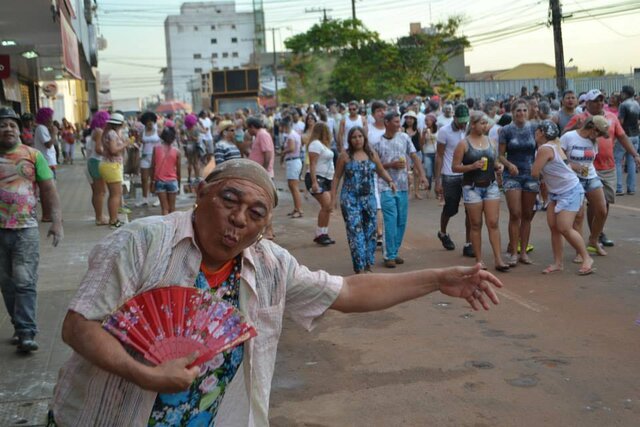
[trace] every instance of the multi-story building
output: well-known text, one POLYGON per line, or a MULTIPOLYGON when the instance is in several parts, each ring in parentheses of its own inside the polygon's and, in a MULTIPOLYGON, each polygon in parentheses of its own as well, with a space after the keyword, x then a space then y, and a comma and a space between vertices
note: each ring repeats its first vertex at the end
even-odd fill
POLYGON ((163 73, 164 97, 168 100, 175 99, 193 103, 192 94, 194 85, 199 85, 203 74, 213 69, 236 69, 251 64, 252 53, 264 51, 264 19, 261 0, 253 1, 253 12, 237 12, 235 1, 200 2, 191 2, 182 4, 179 15, 168 16, 165 21, 165 35, 167 66, 163 73))

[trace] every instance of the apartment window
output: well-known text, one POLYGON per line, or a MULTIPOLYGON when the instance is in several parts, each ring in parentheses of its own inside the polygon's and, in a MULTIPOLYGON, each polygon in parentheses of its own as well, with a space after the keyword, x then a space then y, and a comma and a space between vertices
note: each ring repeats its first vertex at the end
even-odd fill
POLYGON ((237 58, 239 56, 238 52, 233 52, 232 55, 232 57, 237 58))
POLYGON ((223 58, 228 58, 228 56, 229 56, 227 52, 224 52, 222 55, 223 58))
POLYGON ((200 67, 194 69, 194 73, 198 74, 202 73, 202 68, 198 68, 200 67))
POLYGON ((212 53, 211 57, 214 58, 218 58, 218 53, 212 53))
POLYGON ((200 54, 193 54, 193 59, 201 59, 202 57, 202 55, 200 54))
POLYGON ((229 68, 230 67, 226 66, 222 68, 225 70, 229 70, 229 68))
POLYGON ((233 69, 236 70, 241 68, 238 66, 234 66, 233 69))
POLYGON ((198 26, 195 26, 193 27, 194 31, 198 31, 198 26))
POLYGON ((236 25, 235 24, 231 24, 231 29, 236 29, 236 25))
POLYGON ((233 37, 232 39, 231 37, 231 42, 233 43, 237 43, 238 41, 239 40, 235 37, 233 37))
POLYGON ((211 44, 217 44, 217 40, 216 38, 212 38, 211 40, 211 44))
POLYGON ((211 25, 210 29, 211 27, 211 30, 215 30, 216 28, 216 26, 215 25, 211 25))

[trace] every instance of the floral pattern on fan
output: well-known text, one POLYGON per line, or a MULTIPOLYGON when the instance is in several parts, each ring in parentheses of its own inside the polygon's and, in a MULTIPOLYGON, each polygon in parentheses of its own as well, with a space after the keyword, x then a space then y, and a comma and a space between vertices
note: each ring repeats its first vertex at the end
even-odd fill
POLYGON ((196 288, 169 286, 146 291, 130 299, 103 322, 103 327, 125 345, 129 346, 141 354, 145 359, 153 364, 160 364, 166 361, 186 356, 198 350, 199 356, 190 366, 202 365, 217 354, 241 344, 256 335, 255 328, 246 321, 245 317, 237 308, 208 291, 203 291, 196 288))

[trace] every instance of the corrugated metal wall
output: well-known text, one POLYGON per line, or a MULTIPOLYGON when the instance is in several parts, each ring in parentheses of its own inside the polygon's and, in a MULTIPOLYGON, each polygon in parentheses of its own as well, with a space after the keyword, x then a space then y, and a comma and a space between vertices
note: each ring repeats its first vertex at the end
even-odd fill
MULTIPOLYGON (((555 79, 528 79, 526 80, 481 81, 475 82, 456 82, 456 85, 464 89, 466 98, 471 98, 485 100, 491 97, 498 99, 502 99, 507 98, 511 95, 519 96, 522 86, 526 86, 531 93, 534 85, 538 86, 543 94, 557 91, 555 79)), ((636 90, 640 90, 640 77, 627 76, 629 77, 611 77, 568 79, 567 84, 568 88, 572 89, 578 93, 587 91, 594 88, 602 90, 609 94, 613 92, 619 92, 623 85, 632 85, 636 90)))

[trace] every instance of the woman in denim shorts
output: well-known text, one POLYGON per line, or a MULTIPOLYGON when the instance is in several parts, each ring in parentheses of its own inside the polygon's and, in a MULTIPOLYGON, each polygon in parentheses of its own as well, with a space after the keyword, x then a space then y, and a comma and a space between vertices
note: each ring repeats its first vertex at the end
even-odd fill
POLYGON ((476 261, 484 265, 481 252, 482 246, 481 241, 483 214, 486 223, 494 257, 494 266, 497 271, 505 272, 509 271, 509 266, 501 259, 501 240, 499 226, 500 191, 496 181, 495 170, 503 167, 497 160, 498 154, 495 146, 485 133, 488 122, 486 115, 482 112, 473 112, 470 117, 470 122, 467 132, 467 137, 458 144, 454 153, 452 163, 452 172, 463 173, 463 195, 465 207, 470 223, 470 232, 471 242, 475 252, 476 261))
POLYGON ((154 184, 155 192, 158 196, 160 203, 162 215, 166 215, 175 211, 176 197, 180 190, 179 186, 181 179, 181 158, 180 151, 172 145, 176 138, 176 133, 175 128, 165 127, 160 136, 162 143, 155 146, 152 153, 151 170, 151 176, 154 184))
POLYGON ((531 264, 525 249, 528 245, 536 198, 539 191, 539 181, 531 176, 531 168, 535 157, 536 145, 534 135, 535 129, 532 123, 528 122, 528 104, 526 100, 520 99, 513 103, 512 110, 513 122, 502 128, 499 137, 500 162, 504 165, 503 187, 505 191, 507 203, 510 215, 509 222, 509 229, 508 264, 513 267, 518 263, 531 264), (522 249, 519 258, 517 248, 519 244, 522 249))
POLYGON ((575 173, 569 165, 567 157, 558 138, 559 132, 557 125, 549 120, 540 122, 535 134, 538 149, 532 172, 533 176, 538 177, 543 173, 545 184, 549 192, 550 202, 547 211, 547 220, 551 233, 551 239, 554 262, 543 270, 542 274, 548 274, 563 270, 563 236, 579 255, 583 263, 577 273, 583 276, 592 273, 593 259, 589 256, 582 235, 572 227, 577 214, 582 208, 584 203, 584 190, 575 173))
MULTIPOLYGON (((569 165, 577 175, 584 189, 589 206, 589 210, 592 215, 590 219, 590 234, 587 249, 588 253, 603 256, 608 255, 598 240, 603 230, 607 215, 607 205, 603 185, 593 165, 597 151, 596 139, 601 136, 608 137, 608 124, 604 116, 591 116, 585 122, 580 129, 567 132, 560 138, 561 146, 568 157, 569 165)), ((577 214, 574 228, 581 234, 585 208, 577 214)), ((578 253, 577 262, 583 262, 578 253)))

